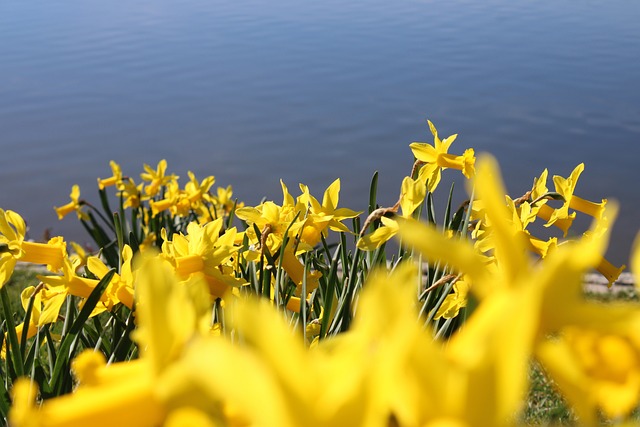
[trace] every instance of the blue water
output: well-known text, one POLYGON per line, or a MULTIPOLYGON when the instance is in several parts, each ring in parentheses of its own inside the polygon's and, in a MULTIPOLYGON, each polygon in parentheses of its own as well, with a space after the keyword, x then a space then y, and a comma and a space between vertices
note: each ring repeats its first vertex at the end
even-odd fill
MULTIPOLYGON (((342 178, 341 200, 353 209, 366 210, 370 177, 379 170, 381 201, 395 202, 402 177, 409 172, 412 158, 408 143, 431 140, 425 120, 432 119, 443 135, 460 134, 451 151, 460 153, 467 147, 492 153, 499 159, 510 193, 520 196, 546 166, 551 174, 568 175, 580 161, 587 165, 576 194, 593 199, 618 199, 622 205, 610 255, 616 262, 627 262, 630 244, 639 228, 640 191, 636 185, 640 144, 640 2, 619 0, 578 1, 402 1, 274 0, 270 1, 138 0, 119 2, 100 0, 2 0, 0 12, 0 207, 19 211, 30 224, 32 237, 39 239, 45 228, 79 241, 85 236, 75 219, 57 220, 52 207, 66 202, 72 184, 79 183, 86 199, 96 200, 95 177, 109 175, 109 159, 122 163, 125 173, 137 177, 143 165, 167 158, 170 169, 185 178, 187 169, 201 177, 212 174, 220 185, 233 184, 235 195, 249 204, 257 204, 263 196, 280 200, 280 177, 294 189, 302 181, 318 194, 336 177, 342 178)), ((458 175, 449 170, 444 180, 458 175)))

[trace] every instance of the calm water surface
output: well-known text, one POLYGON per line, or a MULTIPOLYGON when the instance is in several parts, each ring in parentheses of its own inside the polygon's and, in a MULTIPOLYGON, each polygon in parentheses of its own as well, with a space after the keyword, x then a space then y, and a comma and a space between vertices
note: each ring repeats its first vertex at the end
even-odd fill
POLYGON ((469 146, 498 156, 511 195, 521 195, 546 166, 552 174, 568 175, 580 161, 587 165, 576 192, 585 198, 615 198, 623 204, 610 254, 616 262, 624 262, 638 227, 640 131, 640 2, 619 0, 583 1, 399 1, 275 0, 271 1, 133 0, 125 3, 101 0, 3 0, 0 5, 0 207, 19 211, 29 221, 32 237, 38 238, 47 227, 72 239, 84 240, 80 225, 72 218, 57 222, 52 206, 66 203, 71 185, 78 182, 88 200, 96 200, 95 177, 109 175, 108 160, 117 160, 127 174, 137 177, 144 163, 153 164, 166 157, 170 169, 184 178, 188 169, 202 177, 213 173, 219 185, 233 184, 236 196, 252 205, 264 196, 280 200, 280 177, 294 189, 298 181, 308 184, 319 195, 334 178, 342 177, 342 199, 349 208, 366 210, 368 184, 374 171, 379 170, 381 199, 392 204, 411 165, 410 142, 431 140, 425 120, 431 118, 443 135, 460 134, 451 151, 460 153, 469 146))

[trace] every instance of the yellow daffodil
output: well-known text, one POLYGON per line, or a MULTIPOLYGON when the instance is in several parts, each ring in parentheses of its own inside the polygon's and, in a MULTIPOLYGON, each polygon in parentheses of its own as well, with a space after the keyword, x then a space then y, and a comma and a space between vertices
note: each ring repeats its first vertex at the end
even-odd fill
POLYGON ((207 199, 213 206, 213 210, 206 209, 202 209, 201 216, 204 217, 205 222, 216 219, 216 218, 221 216, 225 217, 230 214, 235 205, 236 209, 244 207, 244 202, 236 202, 233 198, 233 190, 231 184, 225 188, 219 186, 216 190, 216 194, 207 199))
POLYGON ((14 384, 13 397, 18 404, 11 408, 9 416, 16 427, 55 427, 108 426, 115 422, 124 427, 156 427, 164 418, 166 412, 153 391, 153 383, 150 376, 142 369, 132 368, 144 368, 143 364, 135 362, 129 362, 126 370, 131 376, 116 374, 124 363, 110 370, 119 381, 105 381, 98 387, 80 387, 75 393, 49 400, 41 406, 36 406, 34 398, 39 388, 27 379, 21 379, 14 384))
POLYGON ((164 198, 159 200, 152 200, 149 202, 152 212, 152 216, 155 216, 164 211, 169 209, 173 216, 187 216, 191 210, 191 205, 186 193, 180 189, 177 181, 170 181, 165 186, 164 198))
POLYGON ((73 185, 71 190, 70 197, 71 201, 65 205, 58 207, 54 208, 60 220, 70 213, 75 211, 79 219, 84 220, 88 220, 88 216, 82 209, 83 201, 80 200, 80 189, 78 185, 73 185))
POLYGON ((396 235, 398 231, 398 226, 396 221, 392 219, 383 216, 379 219, 383 225, 379 227, 373 232, 365 235, 358 239, 357 247, 362 250, 373 250, 379 247, 383 244, 388 241, 396 235))
MULTIPOLYGON (((311 242, 319 238, 322 229, 334 219, 332 215, 322 215, 322 209, 332 208, 331 203, 337 203, 337 193, 329 192, 325 199, 326 204, 324 208, 318 204, 317 208, 319 212, 318 216, 312 215, 306 218, 309 202, 304 195, 295 200, 290 194, 285 184, 281 181, 283 196, 283 203, 281 207, 270 200, 256 207, 244 207, 236 210, 236 216, 246 221, 250 226, 245 234, 256 244, 260 245, 262 251, 265 247, 273 254, 280 250, 283 240, 288 237, 287 243, 283 251, 282 268, 296 285, 296 296, 300 296, 304 276, 304 266, 297 257, 300 253, 312 249, 308 241, 302 241, 300 237, 302 235, 311 242), (261 232, 261 236, 256 236, 252 226, 255 225, 261 232), (318 229, 311 224, 313 220, 317 220, 318 229), (297 245, 300 252, 293 252, 297 245), (308 226, 306 235, 302 230, 308 226)), ((309 271, 306 276, 307 291, 310 292, 318 286, 321 272, 309 271)), ((247 259, 256 259, 261 255, 255 254, 248 254, 247 259)), ((336 185, 333 190, 340 189, 336 185)))
POLYGON ((537 205, 546 203, 546 199, 543 197, 548 193, 548 189, 546 184, 548 176, 548 169, 545 168, 539 177, 535 177, 531 191, 531 195, 530 196, 532 200, 538 201, 537 205))
POLYGON ((207 196, 210 189, 215 182, 215 176, 206 176, 200 183, 196 178, 193 172, 189 171, 188 174, 190 180, 185 186, 185 192, 190 203, 194 205, 202 200, 206 196, 207 196))
POLYGON ((133 179, 129 177, 128 179, 120 181, 117 187, 119 191, 118 196, 124 199, 123 208, 132 208, 134 209, 139 208, 142 200, 143 183, 136 185, 133 179))
POLYGON ((397 228, 391 218, 383 219, 390 213, 395 213, 401 208, 401 216, 408 219, 422 202, 426 196, 427 191, 433 192, 441 180, 441 170, 448 168, 460 169, 466 177, 471 178, 475 173, 475 157, 472 149, 466 150, 463 156, 455 156, 448 153, 448 149, 458 135, 452 135, 443 141, 438 137, 438 133, 434 125, 429 121, 429 126, 434 138, 434 145, 415 142, 410 145, 412 152, 418 161, 424 163, 419 172, 417 178, 407 177, 403 179, 399 201, 393 207, 374 211, 367 220, 363 229, 367 229, 366 225, 373 219, 380 219, 383 225, 367 235, 362 236, 357 243, 357 247, 362 250, 373 250, 378 248, 396 234, 397 228))
MULTIPOLYGON (((100 280, 81 277, 76 274, 80 263, 78 259, 74 260, 66 259, 62 268, 63 274, 55 276, 47 275, 39 275, 38 278, 47 286, 43 292, 43 302, 51 300, 51 304, 59 309, 66 296, 71 295, 87 299, 100 280)), ((121 302, 129 308, 133 308, 134 277, 131 265, 133 254, 132 250, 128 245, 124 245, 122 252, 122 260, 119 274, 114 274, 106 289, 101 296, 100 300, 90 315, 94 316, 106 310, 110 310, 117 304, 121 302)), ((106 275, 110 269, 97 257, 92 256, 87 258, 87 267, 91 273, 100 279, 106 275)))
POLYGON ((88 255, 84 247, 74 241, 69 242, 75 252, 69 256, 70 261, 75 265, 76 265, 76 269, 80 268, 86 265, 88 255))
MULTIPOLYGON (((426 185, 419 179, 413 179, 409 177, 405 177, 402 182, 400 199, 398 203, 392 210, 399 207, 401 211, 401 217, 408 218, 412 216, 414 212, 423 201, 426 196, 426 185)), ((372 233, 362 236, 357 243, 357 247, 362 250, 374 250, 392 238, 397 232, 398 227, 395 220, 381 215, 380 219, 382 226, 375 229, 372 233)))
POLYGON ((149 182, 144 189, 146 195, 152 197, 156 195, 161 187, 178 178, 176 175, 165 175, 167 166, 166 159, 161 159, 155 170, 145 163, 144 166, 145 172, 140 175, 143 180, 149 182))
POLYGON ((175 388, 170 395, 163 394, 163 376, 174 364, 179 363, 185 348, 193 340, 206 335, 209 327, 207 316, 210 308, 204 283, 191 281, 180 287, 170 269, 163 265, 162 261, 155 257, 143 260, 139 267, 142 271, 136 291, 138 295, 137 316, 139 327, 134 336, 141 348, 141 359, 107 366, 103 356, 88 350, 80 355, 73 363, 73 370, 80 384, 72 394, 50 399, 39 406, 36 405, 37 386, 24 378, 16 382, 12 392, 14 402, 9 415, 12 425, 19 427, 68 427, 92 425, 99 426, 117 425, 127 427, 153 427, 162 425, 175 406, 191 407, 195 401, 187 401, 175 388))
POLYGON ((427 184, 428 191, 433 192, 439 183, 441 178, 441 171, 447 168, 451 168, 461 170, 465 177, 472 178, 475 173, 475 158, 473 149, 467 149, 462 156, 456 156, 448 153, 448 149, 457 137, 457 133, 443 140, 440 140, 437 130, 431 121, 427 121, 434 139, 433 145, 427 143, 415 142, 409 145, 416 159, 425 163, 419 173, 420 178, 422 182, 427 184))
POLYGON ((53 272, 57 272, 62 269, 64 260, 67 255, 66 243, 61 236, 51 238, 47 243, 40 243, 27 241, 23 241, 22 244, 23 255, 19 259, 19 261, 35 264, 43 264, 47 265, 47 269, 53 272))
MULTIPOLYGON (((636 308, 636 313, 627 317, 626 325, 616 331, 612 328, 601 327, 600 330, 575 326, 567 326, 558 337, 546 341, 539 345, 537 352, 538 357, 576 411, 584 425, 600 425, 597 421, 597 411, 601 409, 608 418, 617 419, 628 416, 637 406, 640 399, 640 336, 638 332, 640 325, 640 317, 636 308)), ((606 323, 606 316, 602 316, 602 321, 606 323)))
POLYGON ((20 215, 10 210, 5 211, 0 208, 0 287, 8 281, 12 274, 17 261, 23 254, 22 244, 24 240, 24 236, 26 232, 26 225, 20 215))
MULTIPOLYGON (((281 185, 283 193, 283 202, 281 207, 270 200, 256 207, 245 207, 237 209, 235 213, 237 217, 245 221, 251 226, 256 225, 263 235, 271 239, 269 250, 273 252, 278 249, 285 236, 285 232, 289 230, 288 238, 295 239, 300 252, 312 249, 320 240, 322 234, 326 235, 326 229, 345 232, 349 231, 340 221, 357 216, 359 213, 346 208, 337 208, 340 188, 340 181, 336 179, 325 191, 322 204, 311 195, 307 186, 300 184, 302 195, 295 200, 290 194, 286 185, 281 180, 281 185)), ((249 227, 248 234, 256 241, 259 239, 249 227)))
POLYGON ((26 228, 26 224, 20 215, 15 212, 9 210, 5 211, 0 208, 0 287, 8 281, 12 274, 15 266, 18 261, 36 264, 45 264, 50 271, 56 272, 60 270, 67 255, 66 248, 66 244, 61 237, 55 237, 50 239, 48 243, 38 243, 25 240, 26 228))
POLYGON ((71 261, 70 259, 65 259, 62 269, 62 275, 41 275, 37 276, 39 280, 46 284, 51 290, 56 289, 60 289, 62 293, 78 296, 82 298, 88 298, 91 293, 100 280, 96 280, 78 276, 76 272, 78 265, 78 260, 71 261))
POLYGON ((547 221, 546 227, 553 225, 559 228, 563 231, 563 235, 565 238, 575 218, 575 212, 572 213, 560 218, 557 217, 553 222, 549 222, 555 210, 547 204, 548 199, 544 197, 549 191, 546 185, 548 174, 548 170, 546 169, 541 173, 540 177, 534 178, 534 181, 530 196, 531 201, 536 203, 532 205, 532 212, 538 217, 546 221, 547 221))
POLYGON ((453 286, 453 292, 447 296, 438 310, 435 315, 435 319, 441 318, 450 319, 457 317, 461 309, 467 306, 467 297, 470 287, 469 281, 457 280, 453 286))
POLYGON ((574 195, 575 188, 579 177, 585 168, 582 162, 574 169, 568 178, 564 178, 560 176, 554 176, 553 179, 556 191, 564 198, 564 202, 562 206, 554 211, 547 223, 552 224, 559 219, 564 219, 569 217, 568 209, 570 208, 596 218, 600 218, 608 200, 604 199, 599 203, 590 202, 574 195))
MULTIPOLYGON (((21 301, 23 309, 27 311, 31 299, 33 299, 31 315, 28 324, 22 323, 16 326, 15 330, 19 342, 21 342, 24 328, 27 328, 26 335, 26 339, 30 339, 36 335, 41 327, 48 324, 57 322, 60 309, 65 300, 66 295, 59 296, 55 290, 51 291, 47 290, 42 284, 36 287, 30 285, 24 289, 21 294, 21 301)), ((7 334, 6 332, 0 353, 0 358, 5 360, 6 354, 6 350, 7 334)))
POLYGON ((528 248, 542 258, 545 258, 557 245, 557 238, 553 237, 549 238, 546 242, 531 235, 529 231, 526 229, 528 225, 535 221, 536 215, 536 209, 528 202, 524 202, 518 207, 516 207, 514 201, 507 196, 507 204, 508 208, 512 213, 512 220, 511 224, 513 228, 514 233, 519 233, 524 236, 527 243, 528 248))
MULTIPOLYGON (((302 291, 303 279, 305 281, 304 266, 296 256, 293 250, 293 243, 288 243, 283 252, 282 268, 283 268, 289 277, 296 285, 295 295, 300 296, 302 291)), ((322 273, 318 271, 308 271, 306 277, 306 291, 311 292, 319 286, 319 280, 322 275, 322 273)))
POLYGON ((336 179, 324 192, 321 205, 316 198, 311 195, 307 186, 300 184, 302 194, 299 201, 309 205, 309 213, 307 222, 304 227, 301 234, 301 240, 313 247, 320 241, 320 233, 326 236, 326 228, 336 231, 349 233, 350 231, 341 221, 358 216, 362 212, 358 212, 345 208, 338 208, 340 185, 340 180, 336 179), (315 225, 320 223, 320 227, 315 225))
POLYGON ((368 342, 354 338, 354 348, 341 344, 339 340, 326 346, 321 343, 311 349, 307 348, 298 335, 293 333, 282 315, 264 300, 240 300, 233 308, 232 321, 242 341, 243 345, 233 345, 227 340, 212 339, 200 340, 190 347, 181 363, 168 372, 162 385, 163 394, 172 395, 182 392, 185 400, 198 409, 211 407, 211 402, 222 402, 222 406, 233 408, 244 416, 246 425, 310 426, 308 427, 365 425, 384 427, 387 420, 382 417, 376 420, 374 402, 369 399, 372 394, 372 384, 365 379, 369 362, 365 355, 368 342))
POLYGON ((269 249, 273 254, 278 250, 281 244, 287 230, 287 228, 294 237, 304 224, 299 215, 295 221, 297 212, 294 205, 288 204, 280 206, 271 201, 267 201, 256 207, 244 207, 236 210, 235 215, 239 218, 247 222, 250 226, 247 230, 247 234, 256 243, 267 243, 269 249), (266 242, 261 242, 261 236, 256 236, 253 230, 253 224, 267 237, 266 242))
POLYGON ((123 178, 121 168, 115 161, 111 160, 109 164, 112 171, 112 176, 104 179, 98 178, 98 186, 100 190, 110 186, 119 186, 123 178))
POLYGON ((232 287, 238 287, 247 283, 243 279, 236 278, 230 260, 241 248, 235 245, 236 228, 227 229, 222 235, 223 217, 214 221, 201 226, 194 222, 190 223, 187 227, 187 235, 174 234, 171 241, 165 241, 162 248, 164 256, 174 264, 179 277, 186 279, 191 275, 197 273, 203 274, 212 295, 216 297, 221 297, 232 287))
POLYGON ((526 366, 529 356, 541 338, 559 331, 569 323, 579 324, 583 327, 604 326, 608 315, 618 317, 617 325, 624 324, 628 310, 608 310, 604 307, 584 301, 582 297, 582 275, 599 261, 607 241, 609 225, 615 215, 615 206, 611 207, 597 220, 587 237, 561 245, 539 265, 532 263, 524 254, 524 244, 519 235, 511 232, 506 207, 500 201, 502 188, 497 178, 497 168, 485 159, 480 165, 474 188, 484 202, 496 238, 496 261, 500 275, 489 274, 471 246, 459 241, 451 241, 435 230, 410 222, 400 224, 400 234, 407 244, 415 246, 426 259, 442 261, 468 275, 474 284, 472 290, 482 301, 461 331, 452 337, 447 348, 450 358, 477 373, 484 381, 491 380, 492 395, 486 394, 466 403, 465 410, 470 417, 486 417, 488 412, 499 417, 490 422, 485 419, 486 425, 498 425, 519 408, 526 388, 526 366))
POLYGON ((613 286, 614 282, 617 281, 621 273, 626 269, 626 265, 616 266, 606 259, 607 258, 602 257, 599 263, 594 268, 603 275, 607 280, 609 289, 613 286))
POLYGON ((563 237, 567 237, 566 236, 576 216, 575 212, 570 213, 565 216, 560 217, 557 215, 552 221, 552 218, 556 211, 553 208, 546 204, 540 206, 536 213, 537 217, 538 217, 548 222, 544 225, 547 227, 553 225, 563 231, 563 237))
MULTIPOLYGON (((133 251, 129 245, 124 245, 122 251, 120 272, 113 275, 98 304, 92 313, 92 316, 97 314, 105 310, 110 311, 117 304, 121 302, 119 296, 124 296, 125 300, 121 301, 130 308, 132 308, 132 304, 131 295, 133 292, 134 275, 131 267, 131 263, 133 258, 133 251)), ((92 274, 101 279, 111 270, 99 257, 92 256, 87 259, 87 268, 92 274)))
POLYGON ((404 177, 401 187, 401 193, 400 202, 401 216, 405 218, 409 218, 419 206, 423 203, 426 196, 426 188, 423 181, 417 179, 413 179, 409 177, 404 177))
MULTIPOLYGON (((603 215, 607 202, 604 198, 600 204, 584 200, 573 194, 579 177, 584 169, 584 164, 579 164, 568 178, 554 176, 555 190, 563 197, 565 201, 562 207, 555 210, 548 206, 543 198, 548 191, 546 185, 547 170, 545 169, 539 178, 535 180, 531 193, 531 198, 538 202, 536 207, 531 207, 530 212, 547 221, 546 226, 555 225, 563 231, 565 237, 576 215, 576 212, 568 213, 569 208, 585 213, 595 218, 599 218, 603 215)), ((608 287, 612 286, 626 266, 616 267, 603 257, 595 267, 608 281, 608 287)), ((548 251, 557 245, 557 239, 553 238, 546 242, 532 238, 529 245, 544 258, 548 251)))
POLYGON ((210 201, 208 191, 215 181, 213 176, 206 177, 200 184, 193 173, 190 170, 188 173, 190 180, 186 185, 184 189, 180 189, 177 180, 171 180, 165 184, 164 198, 160 200, 150 200, 150 206, 154 217, 163 211, 169 210, 173 216, 187 216, 192 211, 201 211, 203 200, 210 201))

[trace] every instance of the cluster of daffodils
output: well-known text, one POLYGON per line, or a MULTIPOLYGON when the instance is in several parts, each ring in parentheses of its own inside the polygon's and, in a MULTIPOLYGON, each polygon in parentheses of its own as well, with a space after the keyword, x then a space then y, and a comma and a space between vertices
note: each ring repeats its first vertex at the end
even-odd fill
MULTIPOLYGON (((413 143, 410 147, 416 159, 412 172, 402 181, 399 200, 393 207, 371 206, 361 228, 357 211, 339 207, 340 180, 333 181, 319 202, 302 183, 295 199, 282 181, 283 203, 268 201, 252 208, 232 200, 230 186, 212 195, 213 176, 199 182, 192 173, 183 189, 162 160, 155 170, 146 165, 141 185, 122 175, 119 165, 111 162, 113 177, 97 180, 104 209, 110 205, 105 190, 114 185, 120 202, 117 214, 103 213, 81 198, 75 186, 69 204, 55 209, 61 217, 74 211, 102 250, 88 255, 78 245, 71 256, 62 237, 41 244, 25 240, 26 225, 18 213, 0 210, 0 294, 6 320, 3 325, 0 411, 16 427, 103 425, 142 426, 405 426, 436 427, 511 426, 519 424, 529 385, 528 364, 535 357, 559 387, 583 425, 596 425, 604 419, 626 422, 640 401, 640 307, 635 303, 602 304, 583 298, 583 274, 597 268, 612 284, 625 266, 615 267, 603 257, 617 209, 615 203, 585 201, 574 194, 582 164, 567 178, 553 177, 554 191, 548 190, 546 169, 521 198, 507 197, 493 158, 476 158, 472 148, 457 156, 448 152, 457 135, 441 140, 434 125, 429 122, 435 143, 413 143), (438 188, 444 169, 458 169, 469 181, 471 199, 454 212, 449 204, 443 225, 433 223, 431 193, 438 188), (23 323, 14 324, 7 291, 16 262, 47 265, 47 272, 38 276, 40 283, 22 290, 23 323), (565 239, 577 211, 593 217, 592 227, 578 238, 565 239), (563 233, 545 240, 533 236, 527 227, 538 218, 563 233), (394 235, 400 242, 397 254, 388 259, 384 247, 394 235), (332 231, 339 243, 330 243, 332 231)), ((632 257, 633 271, 640 272, 640 249, 632 257)))

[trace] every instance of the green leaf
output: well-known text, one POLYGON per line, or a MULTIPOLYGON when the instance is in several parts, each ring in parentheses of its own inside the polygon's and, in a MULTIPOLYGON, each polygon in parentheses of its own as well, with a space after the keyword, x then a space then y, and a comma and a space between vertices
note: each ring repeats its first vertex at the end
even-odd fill
POLYGON ((342 253, 341 244, 336 249, 336 250, 332 259, 327 285, 324 295, 323 316, 321 323, 320 333, 319 336, 321 340, 325 338, 329 324, 336 285, 338 281, 337 274, 338 267, 341 251, 342 253))
POLYGON ((130 312, 128 317, 126 321, 126 328, 120 333, 119 337, 114 336, 113 342, 117 341, 114 347, 113 353, 109 357, 109 362, 120 361, 125 361, 127 356, 132 348, 135 347, 135 343, 130 339, 131 332, 135 329, 135 324, 134 319, 133 312, 130 312))
POLYGON ((48 324, 45 328, 45 334, 47 346, 49 363, 49 372, 53 372, 57 357, 57 353, 53 339, 49 329, 48 324))
POLYGON ((378 175, 378 171, 375 171, 372 178, 371 182, 370 187, 369 199, 368 214, 371 214, 377 207, 377 193, 378 175))
POLYGON ((229 213, 225 226, 225 229, 229 229, 231 226, 235 215, 235 211, 237 206, 238 199, 235 199, 232 208, 229 213))
POLYGON ((28 326, 30 322, 34 303, 36 294, 40 291, 39 286, 35 291, 31 297, 30 297, 23 321, 24 326, 22 331, 20 345, 20 353, 22 357, 24 357, 26 350, 28 330, 28 326))
POLYGON ((427 219, 430 223, 435 224, 436 224, 435 210, 433 201, 433 197, 431 192, 430 191, 427 195, 427 196, 425 201, 427 210, 427 219))
POLYGON ((65 391, 65 385, 70 386, 70 362, 74 355, 76 348, 78 337, 91 313, 96 306, 115 273, 115 269, 112 268, 99 282, 86 300, 84 305, 63 339, 58 350, 57 358, 52 375, 50 385, 56 396, 59 395, 65 391))
POLYGON ((452 202, 454 187, 454 183, 452 183, 449 194, 445 211, 444 216, 444 226, 448 228, 449 228, 451 222, 450 215, 452 202))
POLYGON ((7 359, 11 358, 14 371, 16 376, 19 377, 24 375, 24 366, 20 350, 20 346, 15 328, 15 324, 8 293, 7 286, 2 286, 0 289, 0 298, 6 321, 6 324, 8 339, 6 347, 7 359))
POLYGON ((0 416, 6 420, 8 416, 9 411, 10 407, 10 396, 8 391, 4 384, 4 381, 0 381, 0 416))
POLYGON ((104 218, 109 219, 105 221, 109 226, 112 230, 115 225, 114 221, 113 223, 112 212, 113 212, 109 204, 107 194, 105 189, 99 189, 99 195, 102 207, 106 215, 99 214, 104 218))

